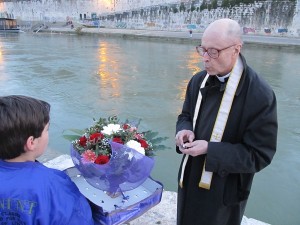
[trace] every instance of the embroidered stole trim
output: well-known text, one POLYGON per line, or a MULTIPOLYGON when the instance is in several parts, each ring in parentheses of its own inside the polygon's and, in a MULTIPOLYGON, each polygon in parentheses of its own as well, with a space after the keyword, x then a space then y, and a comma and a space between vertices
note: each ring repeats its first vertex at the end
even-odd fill
MULTIPOLYGON (((239 83, 243 70, 243 65, 241 59, 239 57, 229 77, 223 96, 221 103, 210 139, 211 142, 221 142, 222 138, 231 108, 235 93, 239 83)), ((207 171, 205 170, 206 158, 205 160, 200 181, 198 187, 210 190, 211 181, 212 181, 213 172, 207 171)), ((199 112, 202 99, 201 90, 204 86, 208 78, 209 74, 207 74, 202 83, 199 92, 193 119, 193 132, 194 130, 197 119, 199 112)), ((179 184, 182 189, 183 183, 184 172, 188 159, 189 155, 185 155, 181 171, 180 183, 179 184)))
MULTIPOLYGON (((200 90, 204 87, 209 76, 209 74, 207 74, 201 84, 199 92, 195 109, 195 111, 193 119, 193 131, 194 131, 198 115, 198 111, 199 112, 202 99, 202 95, 200 90)), ((183 180, 185 168, 188 160, 189 155, 186 155, 185 153, 184 158, 181 171, 181 175, 179 184, 182 189, 183 186, 183 180)))

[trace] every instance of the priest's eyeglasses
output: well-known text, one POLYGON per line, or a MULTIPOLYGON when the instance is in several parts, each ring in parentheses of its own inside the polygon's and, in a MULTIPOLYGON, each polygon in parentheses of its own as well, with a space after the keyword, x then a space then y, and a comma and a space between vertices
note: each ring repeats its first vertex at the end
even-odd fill
POLYGON ((222 49, 210 48, 207 49, 201 46, 202 45, 196 46, 196 50, 197 52, 200 56, 204 56, 205 53, 207 53, 211 58, 216 59, 219 57, 220 52, 236 45, 237 44, 234 44, 222 49))

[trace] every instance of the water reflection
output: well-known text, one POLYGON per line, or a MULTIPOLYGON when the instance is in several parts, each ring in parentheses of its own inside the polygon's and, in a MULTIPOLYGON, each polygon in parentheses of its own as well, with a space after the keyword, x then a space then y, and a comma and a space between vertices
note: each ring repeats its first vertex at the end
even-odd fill
MULTIPOLYGON (((4 69, 2 68, 6 65, 4 65, 3 54, 3 49, 2 45, 3 45, 0 41, 0 66, 2 71, 4 69)), ((4 73, 0 73, 0 81, 3 82, 6 80, 5 74, 4 73)))
MULTIPOLYGON (((202 70, 201 69, 199 66, 200 65, 199 61, 201 60, 199 56, 196 52, 196 51, 191 50, 194 48, 191 46, 190 45, 189 51, 185 53, 187 55, 183 55, 181 56, 183 60, 182 64, 179 64, 177 65, 180 69, 181 70, 185 71, 185 74, 181 74, 183 79, 181 81, 178 85, 178 94, 176 95, 176 99, 183 101, 185 97, 186 92, 186 88, 191 77, 193 75, 202 70)), ((179 114, 181 109, 181 105, 177 110, 178 115, 179 114)))
MULTIPOLYGON (((118 63, 116 60, 115 55, 115 51, 111 51, 114 49, 115 45, 110 44, 107 42, 100 41, 99 46, 99 50, 98 48, 99 58, 99 65, 98 74, 100 77, 100 82, 99 82, 101 89, 99 89, 105 92, 109 90, 112 91, 111 97, 119 97, 121 96, 120 89, 120 81, 119 76, 120 76, 118 63)), ((106 94, 104 93, 101 91, 102 94, 106 94)))
POLYGON ((198 53, 192 51, 188 53, 187 64, 186 66, 188 70, 189 70, 194 74, 202 70, 199 66, 199 61, 200 63, 202 62, 202 58, 200 57, 198 53))
POLYGON ((3 52, 2 54, 3 50, 2 47, 2 43, 0 43, 0 64, 3 65, 3 52))

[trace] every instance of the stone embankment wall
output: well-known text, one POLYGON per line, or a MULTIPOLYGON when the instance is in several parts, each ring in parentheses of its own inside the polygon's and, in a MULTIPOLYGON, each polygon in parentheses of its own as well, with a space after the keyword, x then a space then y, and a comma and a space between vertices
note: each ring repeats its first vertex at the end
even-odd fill
POLYGON ((284 1, 278 0, 257 1, 249 0, 245 1, 231 0, 187 0, 183 1, 165 0, 154 0, 141 2, 141 0, 118 0, 110 1, 111 5, 105 5, 107 1, 67 0, 45 0, 17 1, 7 0, 0 3, 0 10, 4 11, 18 19, 24 21, 39 21, 44 23, 63 22, 71 21, 76 22, 91 18, 100 19, 100 26, 112 28, 146 29, 169 30, 182 30, 193 29, 196 31, 202 31, 212 21, 219 18, 231 18, 238 21, 244 27, 244 31, 250 33, 252 32, 259 33, 300 36, 300 17, 299 12, 300 4, 300 0, 288 0, 284 1))

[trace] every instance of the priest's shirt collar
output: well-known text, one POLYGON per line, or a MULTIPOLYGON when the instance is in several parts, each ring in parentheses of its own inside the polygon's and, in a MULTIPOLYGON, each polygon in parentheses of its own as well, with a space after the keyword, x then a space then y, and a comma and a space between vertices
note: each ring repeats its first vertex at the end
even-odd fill
POLYGON ((216 75, 217 79, 222 83, 226 82, 228 79, 225 78, 229 78, 230 74, 230 73, 227 74, 222 76, 218 75, 216 75))

